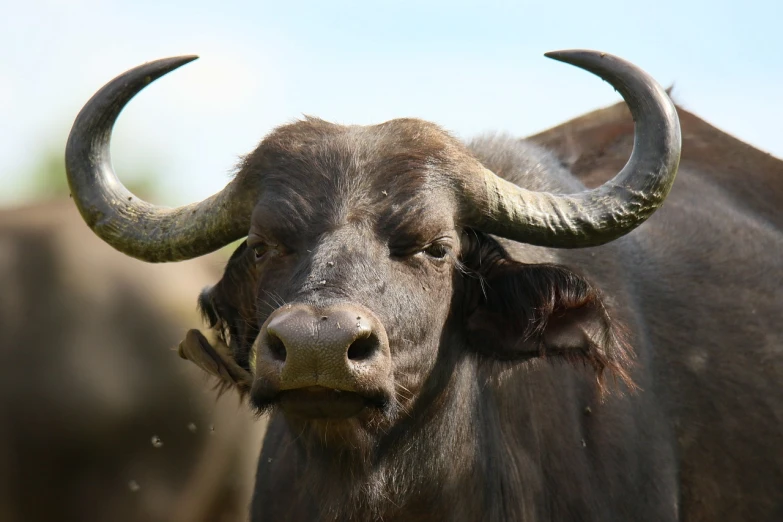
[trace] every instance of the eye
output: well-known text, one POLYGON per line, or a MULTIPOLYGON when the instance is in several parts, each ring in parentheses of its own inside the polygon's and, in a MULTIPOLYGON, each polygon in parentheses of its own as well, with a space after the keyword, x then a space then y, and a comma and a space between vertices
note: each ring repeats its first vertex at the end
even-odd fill
POLYGON ((420 260, 427 257, 430 261, 442 261, 450 255, 452 251, 451 246, 451 240, 449 236, 443 235, 427 242, 413 239, 414 240, 400 240, 396 245, 393 241, 389 248, 391 255, 401 260, 420 260))
POLYGON ((449 252, 449 248, 445 244, 438 242, 429 245, 421 251, 431 258, 438 259, 443 259, 447 256, 449 252))
POLYGON ((251 246, 250 247, 254 254, 255 258, 257 261, 264 257, 264 256, 270 249, 270 245, 263 243, 258 243, 251 246))
POLYGON ((284 246, 276 242, 263 242, 259 241, 247 245, 253 251, 256 262, 272 257, 280 257, 288 254, 289 253, 284 246))

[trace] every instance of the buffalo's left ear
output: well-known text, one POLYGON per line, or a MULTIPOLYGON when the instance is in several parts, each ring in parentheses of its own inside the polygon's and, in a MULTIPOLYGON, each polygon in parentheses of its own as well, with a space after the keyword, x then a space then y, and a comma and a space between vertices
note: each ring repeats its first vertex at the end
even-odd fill
POLYGON ((222 387, 227 388, 236 388, 242 396, 249 391, 252 384, 252 375, 233 360, 230 349, 220 339, 213 339, 211 343, 202 332, 192 328, 187 333, 184 340, 179 344, 178 352, 181 357, 194 363, 203 370, 219 379, 222 387))
POLYGON ((482 290, 471 293, 477 297, 468 311, 467 324, 470 344, 484 356, 492 359, 509 361, 536 358, 557 358, 573 363, 584 363, 595 371, 599 384, 603 383, 605 369, 633 388, 629 373, 632 358, 630 350, 619 333, 619 328, 610 318, 599 294, 585 279, 563 266, 522 264, 501 256, 480 273, 482 290))

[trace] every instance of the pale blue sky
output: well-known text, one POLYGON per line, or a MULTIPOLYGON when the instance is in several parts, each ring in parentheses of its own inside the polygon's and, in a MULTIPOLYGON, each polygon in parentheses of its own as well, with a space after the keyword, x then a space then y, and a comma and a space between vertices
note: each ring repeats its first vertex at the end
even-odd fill
POLYGON ((250 151, 271 128, 307 113, 341 123, 375 123, 396 117, 413 116, 432 120, 464 137, 496 129, 523 136, 620 99, 609 86, 587 73, 542 57, 545 51, 580 47, 606 51, 636 62, 666 86, 675 82, 675 100, 707 121, 774 155, 783 158, 783 8, 779 1, 570 1, 548 2, 500 1, 274 1, 202 3, 192 1, 0 0, 0 204, 25 200, 25 181, 20 174, 36 161, 31 155, 47 146, 63 148, 69 127, 82 104, 103 84, 126 69, 152 59, 181 54, 199 54, 202 58, 155 83, 130 104, 116 126, 113 159, 119 174, 136 166, 160 165, 167 204, 179 204, 208 196, 222 187, 239 156, 250 151))

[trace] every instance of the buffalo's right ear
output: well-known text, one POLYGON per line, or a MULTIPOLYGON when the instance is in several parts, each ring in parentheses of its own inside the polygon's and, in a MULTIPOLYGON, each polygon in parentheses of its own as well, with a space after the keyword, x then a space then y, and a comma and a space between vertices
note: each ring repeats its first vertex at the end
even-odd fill
POLYGON ((221 322, 225 322, 227 318, 223 317, 220 304, 221 301, 227 301, 224 305, 230 305, 227 307, 232 308, 233 303, 225 297, 237 294, 236 282, 231 275, 232 271, 237 271, 240 273, 247 273, 246 266, 248 262, 244 255, 247 250, 247 243, 243 240, 234 251, 226 264, 222 278, 216 285, 205 287, 200 294, 198 298, 198 307, 205 321, 213 328, 218 326, 222 327, 221 322))
POLYGON ((213 294, 214 287, 210 287, 208 286, 203 289, 198 298, 198 308, 200 311, 205 322, 212 328, 217 326, 221 319, 213 294))
POLYGON ((202 332, 192 328, 187 333, 184 340, 179 344, 178 351, 180 357, 190 361, 209 374, 218 378, 222 386, 226 388, 236 388, 242 396, 249 391, 253 381, 252 374, 235 363, 231 355, 231 351, 220 339, 213 339, 211 343, 202 332))
POLYGON ((245 369, 251 369, 249 358, 253 343, 259 331, 255 316, 256 304, 256 274, 254 268, 254 258, 243 241, 235 250, 225 267, 223 276, 217 284, 202 291, 198 299, 198 306, 203 318, 222 345, 227 345, 236 364, 245 369))

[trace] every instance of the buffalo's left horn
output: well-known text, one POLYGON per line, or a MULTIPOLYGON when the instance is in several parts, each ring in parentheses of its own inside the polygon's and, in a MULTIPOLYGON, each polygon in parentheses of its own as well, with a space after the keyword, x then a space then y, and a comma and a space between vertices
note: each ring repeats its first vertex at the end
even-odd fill
POLYGON ((232 181, 220 192, 200 202, 176 208, 159 207, 139 199, 126 189, 116 176, 111 165, 110 146, 113 126, 120 112, 129 101, 148 84, 171 71, 197 58, 196 56, 182 56, 150 62, 125 72, 108 83, 91 98, 77 116, 67 142, 65 160, 70 190, 83 219, 99 237, 121 252, 148 262, 160 262, 184 260, 204 255, 246 235, 253 206, 256 201, 257 191, 255 187, 241 186, 237 180, 232 181))
POLYGON ((626 102, 635 122, 635 134, 633 151, 625 167, 611 180, 595 189, 569 195, 530 191, 508 182, 481 166, 462 178, 465 212, 464 223, 502 237, 540 246, 571 248, 595 246, 609 242, 629 232, 645 221, 663 203, 674 181, 679 163, 681 144, 680 126, 676 110, 667 93, 646 73, 632 64, 614 56, 594 51, 576 50, 547 53, 548 57, 574 65, 600 76, 618 90, 626 102))

